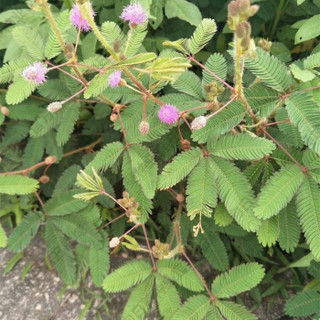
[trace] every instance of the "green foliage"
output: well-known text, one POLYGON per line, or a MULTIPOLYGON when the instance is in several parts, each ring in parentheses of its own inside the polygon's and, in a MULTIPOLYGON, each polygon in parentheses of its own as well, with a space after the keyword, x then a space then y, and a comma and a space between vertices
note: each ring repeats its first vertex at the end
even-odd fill
POLYGON ((249 290, 256 286, 261 281, 265 274, 262 266, 257 263, 249 263, 234 267, 227 272, 219 276, 213 281, 212 288, 212 293, 218 298, 228 298, 249 290))
POLYGON ((242 305, 236 304, 232 302, 226 301, 217 301, 216 305, 219 309, 221 315, 227 319, 234 320, 257 320, 256 316, 255 316, 244 308, 242 305))
MULTIPOLYGON (((226 79, 227 73, 227 65, 226 60, 223 55, 218 53, 215 53, 211 55, 210 56, 205 63, 205 67, 216 74, 219 77, 224 80, 226 79)), ((208 84, 212 82, 212 81, 216 81, 216 78, 210 74, 207 70, 203 70, 203 82, 208 84)))
POLYGON ((210 305, 210 301, 207 296, 201 295, 195 295, 197 296, 193 296, 187 300, 179 310, 174 314, 173 319, 176 320, 181 320, 185 319, 192 320, 199 320, 204 319, 208 311, 210 305))
POLYGON ((277 214, 280 210, 284 208, 287 204, 293 197, 297 191, 302 182, 304 176, 300 168, 295 165, 289 165, 284 167, 278 172, 273 175, 267 183, 262 189, 257 201, 257 205, 255 209, 255 214, 258 218, 267 219, 277 214))
POLYGON ((3 248, 7 246, 8 241, 7 236, 4 229, 3 228, 1 224, 0 227, 0 248, 3 248))
POLYGON ((28 245, 32 238, 37 232, 40 225, 40 223, 43 217, 41 213, 37 212, 34 212, 30 213, 23 219, 21 223, 11 234, 8 241, 8 247, 11 251, 16 252, 22 251, 28 245))
POLYGON ((89 264, 90 270, 94 284, 98 286, 102 286, 103 281, 108 272, 110 260, 109 262, 109 254, 108 250, 104 247, 99 248, 94 245, 91 245, 89 251, 89 264))
POLYGON ((186 71, 172 84, 173 88, 190 95, 200 100, 202 96, 201 85, 200 79, 192 72, 190 71, 186 71))
POLYGON ((17 104, 21 102, 27 98, 36 88, 36 84, 33 82, 27 82, 24 78, 20 76, 20 77, 16 78, 9 88, 6 96, 6 100, 8 104, 17 104))
POLYGON ((201 282, 190 266, 189 266, 183 261, 179 259, 170 259, 166 260, 162 260, 157 263, 158 270, 159 274, 164 276, 180 285, 181 286, 195 292, 203 291, 203 287, 201 282))
POLYGON ((290 315, 295 317, 312 315, 318 312, 319 312, 320 296, 318 292, 311 290, 307 290, 297 294, 297 295, 293 297, 287 302, 286 307, 286 313, 290 315))
POLYGON ((117 292, 125 290, 141 282, 149 277, 152 273, 152 269, 150 264, 143 260, 137 260, 128 263, 121 267, 117 269, 106 277, 103 283, 103 287, 106 292, 117 292))
POLYGON ((18 175, 14 175, 16 176, 0 176, 0 193, 8 194, 9 195, 22 195, 32 193, 36 191, 39 185, 37 180, 22 176, 18 175))

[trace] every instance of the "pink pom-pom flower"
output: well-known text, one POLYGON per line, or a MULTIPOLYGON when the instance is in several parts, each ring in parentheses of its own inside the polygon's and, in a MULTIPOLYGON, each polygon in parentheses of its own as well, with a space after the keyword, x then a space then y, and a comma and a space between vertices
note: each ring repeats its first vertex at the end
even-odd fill
POLYGON ((173 124, 178 120, 179 116, 179 110, 174 106, 168 104, 164 104, 159 111, 158 116, 160 120, 164 123, 171 124, 173 124))
POLYGON ((46 74, 49 70, 41 63, 39 62, 35 62, 34 64, 29 66, 24 70, 22 74, 25 79, 30 82, 33 82, 37 84, 40 84, 46 81, 46 74))
POLYGON ((142 6, 140 3, 134 3, 124 7, 121 17, 124 21, 129 21, 129 23, 133 25, 144 24, 144 23, 147 19, 147 15, 142 6))
POLYGON ((119 86, 121 80, 121 76, 122 72, 118 70, 114 71, 114 72, 110 74, 109 79, 109 83, 110 87, 114 88, 119 86))
MULTIPOLYGON (((88 19, 83 18, 81 14, 80 10, 77 4, 75 4, 71 10, 70 15, 70 19, 75 28, 76 28, 82 31, 86 31, 87 32, 91 30, 91 27, 87 20, 88 19)), ((95 13, 91 6, 91 12, 92 16, 95 16, 95 13)))

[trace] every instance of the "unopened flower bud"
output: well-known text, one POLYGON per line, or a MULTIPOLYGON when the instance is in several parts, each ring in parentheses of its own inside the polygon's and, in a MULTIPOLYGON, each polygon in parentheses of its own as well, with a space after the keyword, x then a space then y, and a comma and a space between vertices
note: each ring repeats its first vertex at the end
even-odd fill
POLYGON ((239 8, 242 11, 244 11, 248 9, 250 5, 250 1, 248 0, 238 0, 239 8))
POLYGON ((57 162, 57 157, 55 156, 49 156, 45 158, 45 164, 49 165, 53 164, 57 162))
POLYGON ((0 107, 1 113, 5 116, 9 116, 10 112, 8 108, 3 106, 0 107))
POLYGON ((47 107, 47 110, 52 113, 59 111, 62 107, 62 102, 58 101, 50 103, 47 107))
POLYGON ((73 57, 74 51, 74 45, 70 42, 68 42, 68 44, 67 42, 65 46, 66 50, 66 54, 65 54, 68 59, 71 59, 73 57))
POLYGON ((270 51, 272 44, 272 42, 265 39, 260 39, 258 43, 259 47, 268 52, 270 51))
POLYGON ((140 131, 142 135, 147 135, 149 131, 150 126, 148 122, 146 121, 141 121, 140 125, 139 126, 139 131, 140 131))
POLYGON ((256 14, 259 9, 259 5, 253 5, 248 9, 248 13, 249 17, 250 17, 256 14))
POLYGON ((207 123, 207 118, 204 116, 200 116, 196 118, 192 121, 191 125, 191 129, 193 130, 197 130, 201 129, 205 127, 207 123))
POLYGON ((237 1, 231 1, 228 6, 228 15, 231 16, 236 16, 239 12, 239 5, 237 1))
POLYGON ((121 40, 117 39, 116 39, 113 44, 113 47, 116 53, 119 53, 121 49, 122 44, 121 40))
POLYGON ((43 175, 39 178, 39 182, 43 184, 47 184, 50 180, 49 176, 45 175, 43 175))
POLYGON ((182 203, 184 200, 184 196, 181 194, 177 194, 176 199, 179 203, 182 203))
POLYGON ((110 246, 108 247, 113 248, 117 247, 120 243, 120 239, 118 237, 114 237, 110 240, 109 245, 110 246))
POLYGON ((191 145, 190 141, 189 141, 185 139, 184 139, 180 141, 181 145, 181 149, 184 150, 189 150, 191 146, 191 145))
POLYGON ((247 22, 246 21, 237 25, 236 29, 236 33, 237 37, 244 39, 245 38, 249 37, 251 33, 251 25, 247 22))
POLYGON ((111 122, 115 122, 116 121, 118 116, 117 113, 112 113, 110 116, 110 120, 111 122))

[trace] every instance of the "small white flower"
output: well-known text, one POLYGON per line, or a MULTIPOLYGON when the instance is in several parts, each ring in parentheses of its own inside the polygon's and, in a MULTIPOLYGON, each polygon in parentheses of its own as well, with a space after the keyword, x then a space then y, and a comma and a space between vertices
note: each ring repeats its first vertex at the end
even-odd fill
POLYGON ((55 102, 50 103, 47 107, 47 110, 52 113, 59 111, 62 107, 62 103, 59 101, 55 102))
POLYGON ((113 248, 117 247, 120 243, 120 239, 118 237, 114 237, 110 240, 109 245, 110 246, 108 247, 113 248))
POLYGON ((207 123, 207 118, 204 116, 200 116, 198 117, 197 117, 192 121, 191 125, 191 129, 194 130, 198 130, 205 127, 207 123))

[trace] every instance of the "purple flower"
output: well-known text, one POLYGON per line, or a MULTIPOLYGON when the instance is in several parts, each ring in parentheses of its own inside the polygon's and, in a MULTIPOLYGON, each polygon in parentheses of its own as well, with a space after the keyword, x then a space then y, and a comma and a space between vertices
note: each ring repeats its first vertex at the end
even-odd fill
MULTIPOLYGON (((87 19, 84 19, 81 14, 80 10, 77 4, 75 4, 72 9, 70 13, 70 19, 75 28, 76 28, 83 31, 87 31, 87 32, 91 30, 91 27, 88 22, 87 19)), ((91 6, 91 13, 93 17, 95 14, 91 6)))
POLYGON ((169 124, 173 124, 178 120, 179 116, 179 110, 174 106, 168 104, 164 104, 159 111, 158 116, 162 122, 169 124))
POLYGON ((119 86, 121 80, 121 76, 122 72, 118 70, 110 74, 109 79, 109 83, 110 87, 114 88, 119 86))
POLYGON ((122 12, 121 17, 123 20, 128 21, 133 25, 142 24, 147 20, 147 15, 142 6, 140 3, 134 3, 125 7, 122 12))
POLYGON ((46 74, 48 71, 48 70, 43 64, 39 62, 35 62, 34 64, 29 66, 24 70, 22 75, 27 81, 37 83, 35 84, 40 84, 46 81, 46 74))

